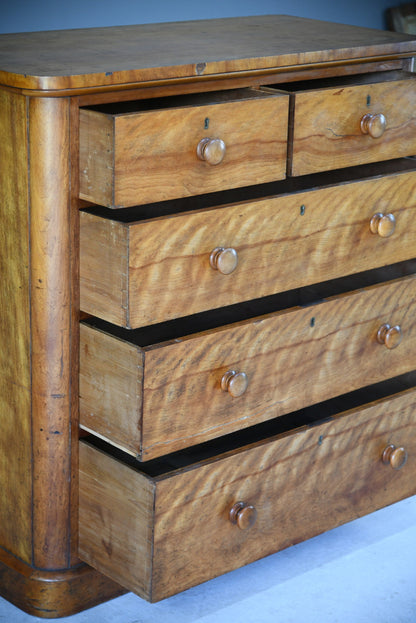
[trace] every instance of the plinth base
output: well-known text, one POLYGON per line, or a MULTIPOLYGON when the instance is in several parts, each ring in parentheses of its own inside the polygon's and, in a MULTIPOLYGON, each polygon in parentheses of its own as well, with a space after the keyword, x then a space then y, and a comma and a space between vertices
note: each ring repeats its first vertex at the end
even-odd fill
POLYGON ((87 565, 83 563, 67 570, 47 571, 34 569, 3 550, 0 549, 0 595, 27 613, 41 618, 57 618, 71 615, 126 593, 126 590, 87 565))

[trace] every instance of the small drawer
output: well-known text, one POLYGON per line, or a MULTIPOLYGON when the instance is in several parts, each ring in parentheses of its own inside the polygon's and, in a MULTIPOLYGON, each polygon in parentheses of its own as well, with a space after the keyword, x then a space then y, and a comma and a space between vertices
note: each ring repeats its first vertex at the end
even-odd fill
POLYGON ((82 109, 80 114, 80 198, 112 208, 136 205, 195 195, 270 181, 286 177, 289 95, 264 89, 243 89, 217 93, 149 100, 120 105, 108 105, 90 109, 82 109))
POLYGON ((388 81, 371 84, 350 85, 295 92, 294 100, 293 138, 289 160, 289 174, 295 176, 413 155, 416 153, 416 113, 414 103, 416 96, 416 79, 410 78, 388 81))
POLYGON ((276 196, 218 207, 146 219, 148 212, 139 220, 140 210, 130 211, 121 218, 111 210, 81 212, 80 273, 81 310, 120 326, 135 328, 237 303, 409 259, 415 255, 416 226, 416 172, 406 172, 366 180, 339 184, 319 189, 276 196))
POLYGON ((127 464, 86 442, 80 444, 79 550, 81 559, 147 600, 156 601, 287 547, 416 493, 416 391, 410 389, 336 415, 324 423, 304 426, 212 457, 198 459, 196 450, 192 459, 173 455, 170 460, 138 466, 133 459, 127 464))
POLYGON ((206 330, 206 320, 196 324, 194 333, 185 335, 186 329, 190 330, 189 320, 133 331, 117 328, 94 318, 81 324, 80 369, 80 420, 82 428, 98 435, 142 460, 146 460, 232 432, 367 385, 410 371, 416 367, 416 275, 410 276, 332 297, 314 305, 275 312, 206 330))

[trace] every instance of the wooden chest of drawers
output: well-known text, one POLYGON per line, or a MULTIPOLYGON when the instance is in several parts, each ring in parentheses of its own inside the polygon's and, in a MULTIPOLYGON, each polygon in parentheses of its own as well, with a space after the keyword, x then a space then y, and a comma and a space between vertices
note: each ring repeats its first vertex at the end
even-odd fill
POLYGON ((0 253, 2 269, 0 486, 0 593, 32 614, 45 617, 64 616, 129 590, 154 602, 416 493, 416 116, 415 41, 407 36, 282 16, 181 23, 0 37, 0 192, 3 214, 0 253))

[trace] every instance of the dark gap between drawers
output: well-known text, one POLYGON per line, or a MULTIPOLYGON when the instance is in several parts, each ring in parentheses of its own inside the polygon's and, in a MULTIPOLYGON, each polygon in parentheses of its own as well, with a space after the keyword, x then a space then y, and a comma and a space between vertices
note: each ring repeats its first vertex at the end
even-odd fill
POLYGON ((143 348, 163 342, 178 340, 186 336, 257 317, 295 307, 303 307, 317 304, 330 297, 396 279, 416 273, 416 258, 385 267, 379 268, 289 291, 220 308, 149 326, 136 329, 129 329, 117 326, 96 317, 88 317, 83 323, 143 348))
POLYGON ((305 191, 324 188, 328 186, 374 178, 392 174, 416 170, 416 161, 412 158, 403 158, 395 160, 346 168, 333 171, 290 178, 281 181, 229 190, 173 200, 125 208, 108 208, 96 205, 85 207, 82 211, 104 218, 124 223, 132 223, 148 219, 172 215, 195 210, 213 208, 226 205, 253 200, 266 200, 271 197, 305 191))
POLYGON ((85 109, 112 115, 126 114, 166 109, 177 108, 201 106, 227 102, 246 101, 249 99, 258 99, 270 97, 270 93, 260 90, 247 87, 248 88, 233 89, 222 91, 218 91, 176 95, 154 98, 134 100, 93 105, 85 107, 85 109))
POLYGON ((186 469, 203 461, 207 461, 217 458, 226 453, 244 449, 252 444, 270 440, 277 436, 305 427, 317 426, 347 411, 393 395, 409 389, 416 389, 416 371, 408 373, 343 395, 256 425, 238 432, 232 433, 216 439, 145 462, 139 462, 134 458, 104 441, 91 435, 82 438, 87 442, 133 468, 153 478, 167 474, 180 469, 186 469))
POLYGON ((287 85, 281 84, 269 84, 268 88, 281 90, 289 92, 309 91, 313 91, 325 88, 330 88, 354 86, 366 85, 401 80, 414 79, 414 75, 404 70, 390 70, 378 72, 362 74, 356 74, 326 78, 319 78, 311 80, 294 81, 287 85))

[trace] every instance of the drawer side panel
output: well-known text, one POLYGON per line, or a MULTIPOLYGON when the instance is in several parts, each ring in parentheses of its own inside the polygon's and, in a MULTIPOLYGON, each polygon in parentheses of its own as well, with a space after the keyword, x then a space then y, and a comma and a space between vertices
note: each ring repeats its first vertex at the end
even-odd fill
POLYGON ((138 348, 81 324, 80 329, 80 425, 84 430, 91 431, 106 440, 115 440, 115 444, 134 454, 140 454, 142 439, 141 419, 142 411, 143 354, 138 348))
POLYGON ((152 483, 139 473, 132 473, 129 468, 84 443, 80 443, 79 546, 79 553, 82 560, 126 587, 147 598, 150 594, 151 584, 153 541, 153 516, 154 492, 152 483))

